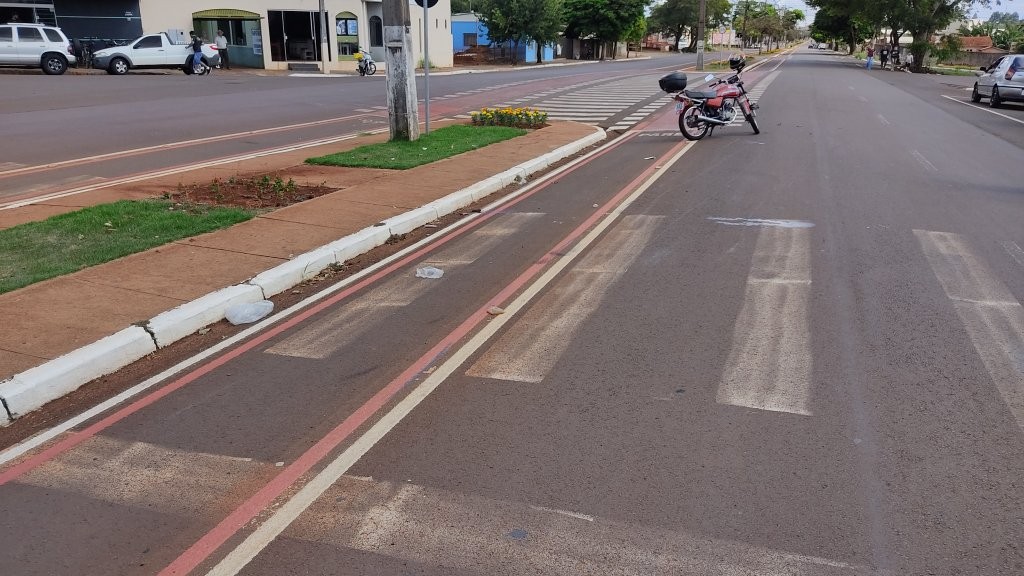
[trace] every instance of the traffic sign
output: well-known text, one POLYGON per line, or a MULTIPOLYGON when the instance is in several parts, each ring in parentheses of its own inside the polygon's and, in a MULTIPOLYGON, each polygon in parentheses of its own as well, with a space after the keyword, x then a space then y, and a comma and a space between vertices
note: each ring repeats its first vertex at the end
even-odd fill
MULTIPOLYGON (((434 7, 437 4, 438 0, 428 0, 427 7, 430 8, 434 7)), ((422 8, 424 4, 423 0, 415 0, 416 4, 420 6, 422 8)))

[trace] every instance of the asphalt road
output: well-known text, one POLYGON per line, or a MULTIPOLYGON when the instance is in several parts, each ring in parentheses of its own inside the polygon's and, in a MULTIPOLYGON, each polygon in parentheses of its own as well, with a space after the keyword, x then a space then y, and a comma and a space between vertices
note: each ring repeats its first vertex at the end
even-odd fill
POLYGON ((1012 132, 987 126, 989 113, 941 97, 943 88, 909 75, 867 72, 834 55, 803 51, 748 75, 760 102, 760 136, 744 125, 719 130, 693 147, 682 144, 670 112, 628 134, 591 159, 419 246, 290 323, 279 325, 157 395, 63 436, 47 451, 0 470, 0 522, 6 569, 17 574, 371 574, 1004 575, 1024 573, 1024 449, 1024 251, 1021 152, 1012 132), (428 263, 446 271, 438 281, 414 277, 414 269, 428 263))
MULTIPOLYGON (((70 75, 54 78, 41 75, 4 75, 4 93, 0 107, 5 136, 0 143, 0 204, 165 169, 324 139, 388 129, 385 75, 317 77, 261 75, 257 72, 214 73, 206 78, 181 74, 70 75)), ((632 59, 483 73, 435 74, 430 78, 431 116, 436 119, 461 115, 516 99, 525 102, 540 92, 552 97, 589 92, 593 96, 572 103, 572 108, 599 107, 627 95, 619 112, 593 123, 610 127, 645 103, 666 101, 658 91, 656 81, 667 70, 693 63, 694 55, 669 55, 651 59, 632 59), (601 90, 604 85, 631 81, 642 90, 625 94, 616 89, 601 90)), ((422 76, 417 90, 421 101, 426 93, 422 76)))

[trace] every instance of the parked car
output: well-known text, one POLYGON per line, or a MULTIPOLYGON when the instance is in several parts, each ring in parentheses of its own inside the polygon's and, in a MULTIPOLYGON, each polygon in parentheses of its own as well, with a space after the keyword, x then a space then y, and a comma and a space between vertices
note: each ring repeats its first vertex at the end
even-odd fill
POLYGON ((59 28, 40 24, 11 23, 0 26, 0 65, 5 66, 40 67, 44 73, 51 75, 63 74, 70 64, 76 63, 73 49, 69 40, 59 28))
MULTIPOLYGON (((97 50, 93 55, 93 67, 105 70, 110 74, 122 75, 133 69, 180 69, 190 75, 193 71, 192 61, 193 52, 189 44, 176 43, 164 32, 142 36, 124 46, 118 46, 97 50)), ((209 68, 219 64, 220 58, 215 45, 204 43, 202 49, 202 60, 209 68)))
POLYGON ((972 102, 979 102, 983 98, 988 98, 990 107, 998 107, 1005 101, 1019 101, 1024 102, 1024 54, 1012 54, 1001 57, 988 67, 981 67, 978 79, 974 85, 971 97, 972 102))

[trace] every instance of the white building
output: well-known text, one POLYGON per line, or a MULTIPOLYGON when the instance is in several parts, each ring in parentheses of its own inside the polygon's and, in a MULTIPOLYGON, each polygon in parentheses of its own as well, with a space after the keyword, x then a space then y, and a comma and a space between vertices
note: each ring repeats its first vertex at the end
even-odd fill
MULTIPOLYGON (((194 29, 207 41, 212 41, 218 28, 229 38, 229 53, 232 65, 282 70, 298 63, 317 64, 321 59, 321 35, 319 21, 319 0, 22 0, 9 4, 0 0, 0 6, 19 6, 5 10, 18 11, 23 20, 54 20, 73 38, 112 38, 128 40, 143 34, 171 31, 183 35, 194 29)), ((328 21, 328 58, 332 69, 355 70, 353 54, 359 46, 368 49, 381 66, 384 61, 382 0, 324 0, 328 21)), ((429 50, 431 63, 437 67, 451 67, 453 62, 450 0, 440 0, 429 12, 429 50)), ((409 4, 414 62, 423 65, 423 8, 408 0, 409 4)))

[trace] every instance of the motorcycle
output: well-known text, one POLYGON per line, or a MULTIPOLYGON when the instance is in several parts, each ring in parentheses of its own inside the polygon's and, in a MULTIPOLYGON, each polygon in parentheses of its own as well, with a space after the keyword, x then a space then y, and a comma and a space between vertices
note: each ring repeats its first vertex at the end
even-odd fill
POLYGON ((360 48, 354 55, 357 62, 357 70, 361 76, 372 75, 376 73, 376 66, 372 56, 370 53, 360 48))
POLYGON ((673 94, 673 99, 677 101, 678 122, 681 133, 686 139, 694 141, 702 139, 716 127, 730 124, 741 111, 756 135, 760 133, 756 118, 757 104, 749 101, 740 74, 747 63, 743 56, 735 56, 729 59, 729 67, 736 73, 725 79, 717 79, 710 74, 704 79, 707 81, 716 80, 700 91, 686 91, 687 78, 685 73, 675 72, 660 79, 659 85, 663 91, 673 94))

